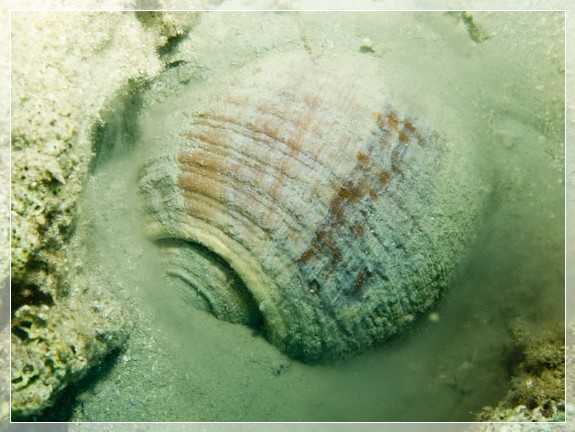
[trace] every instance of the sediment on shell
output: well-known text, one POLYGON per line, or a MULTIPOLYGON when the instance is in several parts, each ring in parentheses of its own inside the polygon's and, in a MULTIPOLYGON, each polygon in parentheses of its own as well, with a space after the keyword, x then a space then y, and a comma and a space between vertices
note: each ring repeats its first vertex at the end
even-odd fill
MULTIPOLYGON (((183 88, 161 136, 170 145, 151 144, 160 149, 143 167, 139 182, 149 231, 155 231, 154 238, 173 239, 165 266, 196 295, 196 307, 212 311, 219 319, 262 325, 270 341, 291 356, 310 362, 340 358, 365 349, 392 336, 432 305, 446 285, 481 205, 467 200, 464 188, 473 186, 473 163, 437 130, 390 103, 390 95, 368 81, 356 81, 353 74, 296 53, 259 63, 255 75, 250 68, 197 94, 197 88, 183 88), (237 282, 217 276, 218 263, 223 263, 237 282), (193 248, 207 251, 204 261, 190 255, 193 248)), ((362 69, 365 76, 376 80, 376 72, 362 69)))

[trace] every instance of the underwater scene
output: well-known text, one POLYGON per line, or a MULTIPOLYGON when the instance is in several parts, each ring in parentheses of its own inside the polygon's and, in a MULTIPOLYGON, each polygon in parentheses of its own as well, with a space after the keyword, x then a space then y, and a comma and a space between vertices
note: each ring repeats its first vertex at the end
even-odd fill
POLYGON ((139 12, 13 13, 12 18, 12 344, 12 421, 109 422, 452 422, 565 420, 565 16, 558 12, 139 12), (27 54, 38 40, 46 41, 42 52, 30 60, 27 54))

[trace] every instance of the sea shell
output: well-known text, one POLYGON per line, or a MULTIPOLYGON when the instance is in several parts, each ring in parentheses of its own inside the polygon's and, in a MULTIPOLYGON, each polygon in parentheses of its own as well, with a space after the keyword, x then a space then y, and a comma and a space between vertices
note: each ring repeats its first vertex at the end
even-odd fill
POLYGON ((466 144, 444 136, 440 128, 430 125, 423 116, 402 107, 382 81, 379 67, 360 54, 347 59, 312 59, 303 51, 263 59, 220 78, 181 87, 179 96, 146 117, 141 145, 151 150, 139 172, 139 188, 143 202, 145 232, 162 250, 167 273, 179 280, 183 299, 223 320, 261 327, 269 340, 290 356, 309 362, 337 359, 364 349, 395 334, 432 305, 446 285, 481 210, 481 195, 473 192, 478 186, 472 153, 466 144))

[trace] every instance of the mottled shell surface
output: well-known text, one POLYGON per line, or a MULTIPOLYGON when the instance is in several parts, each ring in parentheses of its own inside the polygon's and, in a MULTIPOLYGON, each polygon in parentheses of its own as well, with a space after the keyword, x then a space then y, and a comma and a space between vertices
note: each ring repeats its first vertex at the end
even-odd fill
POLYGON ((289 355, 310 362, 341 358, 362 350, 394 334, 433 304, 446 284, 472 230, 481 207, 472 190, 477 187, 472 154, 464 146, 427 121, 424 113, 413 113, 395 101, 379 76, 378 66, 351 57, 348 61, 313 59, 302 51, 258 61, 221 78, 183 87, 179 95, 149 117, 142 138, 151 152, 139 171, 139 187, 145 215, 145 232, 161 249, 167 273, 178 280, 183 300, 224 320, 261 327, 270 341, 289 355))

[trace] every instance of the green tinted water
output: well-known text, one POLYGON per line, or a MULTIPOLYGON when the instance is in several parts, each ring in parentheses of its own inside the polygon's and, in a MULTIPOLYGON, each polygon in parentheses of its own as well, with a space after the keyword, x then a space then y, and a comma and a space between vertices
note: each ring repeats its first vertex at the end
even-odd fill
POLYGON ((262 55, 261 46, 289 48, 291 41, 303 40, 315 54, 331 48, 360 49, 368 38, 382 61, 384 78, 393 84, 398 97, 446 128, 445 132, 480 150, 477 163, 483 168, 491 191, 483 226, 477 226, 477 237, 462 261, 448 291, 432 313, 385 346, 334 365, 307 366, 284 356, 248 327, 222 322, 183 303, 162 271, 155 248, 142 239, 139 228, 135 182, 139 158, 137 146, 121 156, 112 152, 98 164, 86 190, 79 222, 91 226, 77 247, 86 251, 86 275, 94 283, 106 285, 123 303, 135 326, 127 347, 107 373, 80 393, 71 419, 82 421, 469 421, 485 405, 495 405, 507 392, 513 351, 509 331, 516 324, 535 332, 564 318, 564 239, 562 14, 549 13, 477 14, 472 25, 459 15, 431 14, 314 14, 294 15, 223 15, 206 17, 181 47, 181 57, 195 57, 195 67, 177 73, 207 73, 234 61, 249 61, 249 56, 262 55), (245 59, 235 52, 230 40, 246 40, 245 59), (447 122, 447 107, 460 113, 456 123, 447 122), (251 31, 256 25, 267 31, 251 31))

